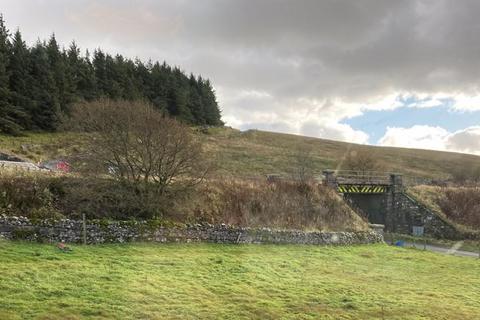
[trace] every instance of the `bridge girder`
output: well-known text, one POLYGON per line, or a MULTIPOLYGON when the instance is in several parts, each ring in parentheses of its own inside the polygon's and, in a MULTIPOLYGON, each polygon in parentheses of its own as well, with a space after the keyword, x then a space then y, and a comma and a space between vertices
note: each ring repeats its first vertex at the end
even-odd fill
POLYGON ((338 184, 337 187, 337 192, 341 193, 368 194, 380 194, 387 193, 388 191, 388 185, 369 184, 338 184))

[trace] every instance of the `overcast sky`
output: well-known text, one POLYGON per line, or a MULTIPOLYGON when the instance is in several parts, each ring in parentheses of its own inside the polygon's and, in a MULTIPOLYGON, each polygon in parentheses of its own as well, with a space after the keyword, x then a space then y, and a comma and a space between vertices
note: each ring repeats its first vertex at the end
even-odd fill
POLYGON ((253 128, 361 143, 438 149, 480 154, 480 1, 442 0, 395 1, 339 0, 200 0, 130 1, 0 0, 0 8, 10 30, 20 27, 25 39, 32 44, 37 38, 46 38, 54 31, 60 43, 67 45, 73 38, 83 49, 100 47, 110 52, 143 59, 164 60, 185 70, 210 78, 215 87, 226 124, 243 130, 253 128))

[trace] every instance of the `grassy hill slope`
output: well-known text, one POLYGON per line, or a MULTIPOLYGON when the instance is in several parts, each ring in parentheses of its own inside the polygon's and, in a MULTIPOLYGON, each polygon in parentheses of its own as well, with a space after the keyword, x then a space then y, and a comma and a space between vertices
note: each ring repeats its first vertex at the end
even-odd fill
POLYGON ((305 137, 301 136, 252 130, 246 132, 230 129, 211 129, 206 139, 209 147, 217 156, 219 168, 223 171, 237 175, 251 175, 275 173, 283 174, 287 173, 300 149, 310 147, 312 160, 316 169, 320 173, 325 168, 342 168, 342 159, 352 150, 367 150, 386 165, 387 170, 402 173, 406 175, 433 178, 448 178, 453 169, 459 166, 471 166, 480 164, 480 157, 472 155, 448 152, 402 148, 367 146, 323 139, 305 137))
MULTIPOLYGON (((311 156, 315 169, 318 173, 327 168, 342 168, 342 159, 352 150, 366 149, 378 159, 383 162, 388 170, 398 172, 410 176, 416 176, 430 178, 448 178, 450 174, 455 168, 472 166, 480 164, 480 156, 448 152, 414 149, 358 145, 349 143, 294 135, 251 130, 244 132, 228 128, 212 128, 204 133, 198 135, 206 141, 206 149, 213 155, 219 174, 241 177, 269 174, 288 174, 300 149, 305 148, 311 149, 311 156)), ((0 136, 0 152, 4 151, 15 154, 35 162, 48 159, 62 157, 80 151, 81 136, 71 133, 42 133, 19 137, 0 136)))

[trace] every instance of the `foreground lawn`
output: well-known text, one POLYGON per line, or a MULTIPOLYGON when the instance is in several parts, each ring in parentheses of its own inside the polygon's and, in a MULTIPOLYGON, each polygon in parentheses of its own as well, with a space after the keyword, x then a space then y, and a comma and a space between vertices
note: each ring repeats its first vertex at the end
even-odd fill
POLYGON ((480 260, 447 256, 414 250, 377 245, 349 247, 187 244, 179 245, 133 244, 125 245, 75 246, 72 253, 61 253, 54 246, 0 241, 0 319, 257 319, 480 319, 480 260))

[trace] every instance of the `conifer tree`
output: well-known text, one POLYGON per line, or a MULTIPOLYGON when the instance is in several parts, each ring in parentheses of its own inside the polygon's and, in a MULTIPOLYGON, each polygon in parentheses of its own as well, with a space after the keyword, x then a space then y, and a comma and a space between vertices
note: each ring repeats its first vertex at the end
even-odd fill
POLYGON ((25 43, 22 38, 20 31, 17 29, 11 42, 10 52, 8 62, 7 70, 9 81, 10 97, 11 107, 18 116, 17 124, 26 129, 31 129, 33 124, 31 118, 31 116, 33 105, 28 93, 28 83, 32 80, 29 71, 30 66, 29 55, 29 51, 25 43))
POLYGON ((74 96, 75 94, 73 84, 72 74, 68 67, 69 67, 66 60, 66 54, 60 50, 54 34, 52 34, 46 47, 46 50, 51 71, 54 81, 55 92, 51 93, 56 101, 58 101, 61 112, 66 112, 69 105, 75 100, 74 96))
POLYGON ((70 84, 75 96, 79 97, 80 93, 78 92, 79 88, 79 84, 81 80, 81 61, 80 50, 76 44, 73 40, 65 54, 66 64, 70 79, 70 84))
POLYGON ((33 121, 37 128, 44 130, 52 131, 56 129, 59 123, 59 119, 61 108, 59 98, 57 94, 58 90, 55 80, 55 75, 51 67, 51 60, 48 51, 48 47, 45 43, 37 42, 36 46, 32 48, 31 52, 32 68, 32 74, 33 82, 30 88, 33 102, 34 100, 33 121))
POLYGON ((90 54, 87 49, 84 57, 80 57, 80 49, 75 46, 69 49, 69 61, 71 68, 72 72, 74 73, 77 96, 77 99, 80 99, 89 101, 93 100, 98 97, 97 87, 95 74, 95 70, 90 59, 90 54))
POLYGON ((149 73, 146 67, 141 66, 141 70, 143 73, 143 79, 147 79, 145 80, 148 81, 150 91, 147 92, 149 98, 156 107, 163 112, 168 113, 168 97, 169 93, 168 87, 169 85, 168 72, 165 65, 160 65, 157 61, 151 69, 149 73), (146 70, 148 73, 145 73, 146 70))
POLYGON ((7 72, 8 58, 8 45, 9 47, 8 38, 8 31, 4 25, 3 16, 0 15, 0 131, 3 132, 9 133, 13 131, 18 131, 19 129, 15 122, 10 119, 9 112, 10 106, 9 102, 10 96, 9 83, 9 76, 7 72))
POLYGON ((151 62, 144 63, 138 59, 133 61, 119 54, 113 55, 103 52, 100 48, 95 50, 91 59, 87 49, 85 56, 81 54, 80 48, 73 41, 67 50, 61 48, 53 34, 46 43, 39 40, 32 48, 26 45, 18 29, 11 38, 0 14, 0 132, 17 134, 22 130, 56 130, 61 114, 68 113, 73 102, 80 100, 89 101, 103 97, 128 100, 148 100, 160 111, 194 125, 222 125, 220 112, 213 88, 209 81, 193 75, 188 76, 178 67, 171 67, 167 63, 151 62))
POLYGON ((7 69, 9 57, 10 44, 8 39, 9 35, 7 28, 5 26, 2 15, 0 15, 0 132, 11 134, 19 134, 22 128, 19 124, 17 124, 16 117, 17 113, 14 108, 10 103, 11 95, 9 87, 9 73, 7 69))
POLYGON ((209 80, 201 80, 199 82, 203 106, 205 111, 205 119, 207 124, 215 126, 223 125, 223 122, 221 120, 221 116, 214 90, 209 80))
POLYGON ((205 125, 206 123, 204 106, 203 106, 200 93, 201 95, 199 84, 201 82, 201 78, 197 81, 192 73, 189 79, 189 91, 188 106, 194 118, 194 123, 201 125, 205 125))
POLYGON ((98 97, 107 96, 107 88, 108 86, 107 81, 106 66, 105 55, 100 48, 94 51, 93 58, 92 62, 95 75, 97 92, 98 97))

